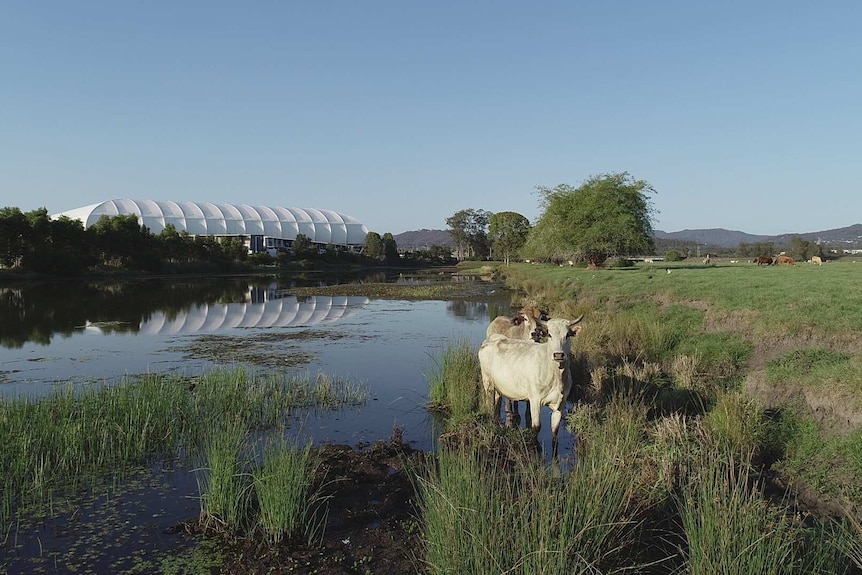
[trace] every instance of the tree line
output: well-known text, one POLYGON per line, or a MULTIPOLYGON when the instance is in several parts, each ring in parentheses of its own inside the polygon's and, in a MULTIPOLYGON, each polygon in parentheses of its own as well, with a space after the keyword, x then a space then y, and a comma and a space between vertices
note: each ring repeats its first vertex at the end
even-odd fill
POLYGON ((563 183, 553 188, 537 187, 543 212, 534 226, 520 213, 507 211, 496 213, 473 209, 461 210, 446 220, 459 258, 480 258, 491 257, 507 262, 514 257, 539 261, 571 261, 584 262, 593 267, 601 266, 608 258, 637 254, 650 254, 655 250, 652 223, 654 212, 649 195, 655 191, 647 181, 633 179, 629 173, 625 172, 591 177, 578 188, 563 183))
MULTIPOLYGON (((610 258, 618 258, 623 262, 627 256, 667 255, 669 259, 678 260, 693 256, 690 245, 677 241, 655 240, 653 223, 656 212, 652 204, 651 195, 657 193, 647 181, 634 179, 628 172, 592 176, 577 188, 563 183, 553 188, 537 187, 542 212, 534 226, 521 214, 508 211, 496 213, 474 209, 460 210, 446 220, 448 231, 455 245, 455 255, 460 259, 493 259, 508 262, 512 258, 554 262, 580 262, 593 267, 601 266, 610 258)), ((792 235, 787 245, 777 245, 771 242, 741 243, 735 248, 719 248, 715 246, 699 246, 703 254, 724 255, 752 258, 784 252, 795 259, 805 261, 816 255, 825 259, 828 255, 820 244, 792 235)))
POLYGON ((435 263, 448 263, 451 253, 448 248, 400 256, 393 235, 370 232, 366 239, 368 247, 360 254, 337 249, 334 245, 317 246, 306 235, 298 233, 290 250, 281 250, 274 256, 268 253, 250 253, 241 239, 231 237, 193 236, 169 224, 158 234, 152 234, 148 228, 140 224, 136 215, 103 216, 95 225, 85 229, 81 221, 63 217, 51 219, 45 207, 24 213, 17 207, 0 207, 0 269, 18 272, 62 276, 78 276, 100 271, 123 270, 156 273, 207 271, 240 271, 254 266, 317 262, 369 265, 425 265, 435 263))

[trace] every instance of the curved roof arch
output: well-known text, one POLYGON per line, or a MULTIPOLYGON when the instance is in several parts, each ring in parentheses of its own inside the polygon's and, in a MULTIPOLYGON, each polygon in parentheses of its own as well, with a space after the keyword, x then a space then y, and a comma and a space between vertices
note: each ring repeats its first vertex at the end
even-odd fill
POLYGON ((136 215, 141 226, 145 226, 154 234, 159 234, 170 223, 179 231, 185 231, 193 235, 263 235, 293 241, 299 233, 306 235, 313 243, 344 245, 362 245, 369 230, 366 226, 351 216, 330 210, 309 208, 279 207, 168 201, 121 199, 115 199, 51 215, 54 219, 64 216, 81 221, 87 228, 97 223, 102 216, 136 215))

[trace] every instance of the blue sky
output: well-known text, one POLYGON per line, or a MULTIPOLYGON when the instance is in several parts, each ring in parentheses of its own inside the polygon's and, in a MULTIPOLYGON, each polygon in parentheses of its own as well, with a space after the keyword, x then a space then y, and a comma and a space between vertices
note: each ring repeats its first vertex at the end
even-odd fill
POLYGON ((45 206, 52 213, 117 198, 201 201, 331 209, 352 215, 379 233, 446 228, 445 219, 463 208, 519 212, 534 221, 542 214, 536 186, 579 185, 593 175, 625 171, 655 187, 656 229, 725 228, 760 234, 815 231, 862 223, 862 2, 697 2, 687 1, 531 2, 327 1, 220 2, 0 0, 0 205, 30 210, 45 206))

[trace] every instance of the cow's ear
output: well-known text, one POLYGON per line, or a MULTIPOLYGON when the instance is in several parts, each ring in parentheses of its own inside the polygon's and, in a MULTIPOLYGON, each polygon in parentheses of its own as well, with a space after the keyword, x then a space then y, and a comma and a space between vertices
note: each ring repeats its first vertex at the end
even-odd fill
POLYGON ((570 336, 574 336, 578 334, 581 330, 583 326, 577 325, 571 325, 569 328, 569 334, 570 336))

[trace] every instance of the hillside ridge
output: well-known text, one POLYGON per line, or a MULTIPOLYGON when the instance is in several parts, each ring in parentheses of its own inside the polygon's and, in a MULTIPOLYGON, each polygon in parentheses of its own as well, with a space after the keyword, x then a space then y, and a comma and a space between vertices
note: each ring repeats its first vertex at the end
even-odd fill
MULTIPOLYGON (((773 242, 778 244, 785 243, 793 236, 799 236, 806 241, 818 241, 830 243, 844 243, 851 244, 862 243, 862 222, 848 226, 826 230, 775 235, 761 235, 722 228, 688 229, 672 232, 654 230, 655 239, 697 243, 702 245, 731 248, 743 243, 773 242)), ((432 245, 455 246, 447 230, 433 229, 411 230, 393 236, 400 249, 429 249, 432 245)))

